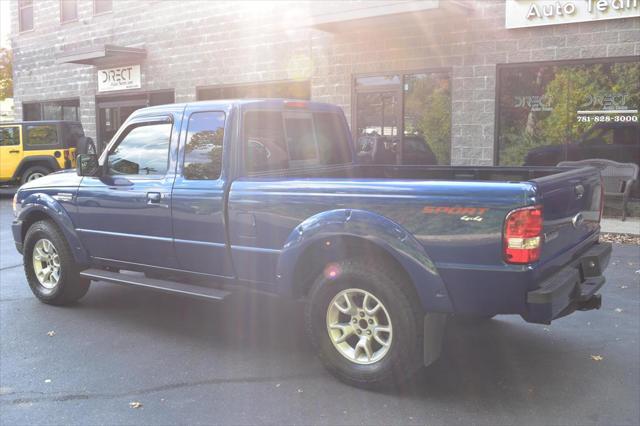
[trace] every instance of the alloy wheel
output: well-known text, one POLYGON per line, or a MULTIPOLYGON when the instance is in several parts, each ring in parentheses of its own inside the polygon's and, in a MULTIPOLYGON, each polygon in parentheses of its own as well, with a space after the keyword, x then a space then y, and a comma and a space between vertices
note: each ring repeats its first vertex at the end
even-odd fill
POLYGON ((379 361, 389 352, 393 337, 391 320, 386 308, 379 299, 369 292, 361 289, 351 288, 339 292, 330 303, 327 310, 326 321, 327 330, 331 341, 338 352, 350 361, 359 364, 371 364, 379 361))
POLYGON ((32 255, 34 272, 40 284, 47 289, 53 289, 59 283, 61 272, 60 257, 55 247, 51 241, 45 238, 44 238, 37 241, 34 246, 32 255))

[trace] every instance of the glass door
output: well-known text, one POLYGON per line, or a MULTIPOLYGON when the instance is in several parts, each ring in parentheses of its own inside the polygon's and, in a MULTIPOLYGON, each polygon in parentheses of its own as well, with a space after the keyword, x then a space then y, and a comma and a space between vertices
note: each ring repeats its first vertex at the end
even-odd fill
POLYGON ((356 79, 356 116, 355 137, 356 149, 359 161, 377 164, 395 164, 401 162, 401 152, 400 145, 402 104, 401 103, 401 77, 397 75, 387 75, 383 76, 360 77, 356 79))
POLYGON ((97 136, 99 153, 106 146, 121 126, 134 111, 149 106, 168 104, 174 103, 175 97, 173 90, 161 90, 163 91, 151 92, 142 94, 101 97, 96 99, 98 114, 98 132, 97 136))
POLYGON ((98 140, 98 148, 100 152, 103 150, 121 126, 132 113, 138 109, 146 107, 147 103, 144 101, 125 101, 121 102, 115 101, 98 104, 98 119, 99 123, 98 140))
POLYGON ((432 70, 418 73, 356 77, 355 82, 355 115, 354 138, 359 162, 378 164, 404 164, 419 165, 450 164, 451 140, 451 102, 450 77, 448 72, 432 70))

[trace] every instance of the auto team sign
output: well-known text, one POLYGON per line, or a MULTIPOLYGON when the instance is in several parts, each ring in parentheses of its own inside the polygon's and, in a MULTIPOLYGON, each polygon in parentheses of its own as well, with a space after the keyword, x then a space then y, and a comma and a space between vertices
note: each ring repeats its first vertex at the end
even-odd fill
POLYGON ((141 88, 141 78, 140 65, 130 65, 121 67, 98 70, 98 92, 106 92, 131 89, 136 89, 141 88))
POLYGON ((640 0, 518 0, 506 0, 506 28, 518 28, 560 24, 624 18, 640 17, 640 0))

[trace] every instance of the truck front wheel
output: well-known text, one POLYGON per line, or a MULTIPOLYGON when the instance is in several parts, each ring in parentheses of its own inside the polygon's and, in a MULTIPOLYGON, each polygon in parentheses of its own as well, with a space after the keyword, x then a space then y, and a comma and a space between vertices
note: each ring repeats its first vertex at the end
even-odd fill
POLYGON ((369 388, 399 384, 414 376, 422 368, 423 317, 409 284, 392 278, 392 271, 375 263, 354 259, 328 265, 313 284, 306 310, 306 328, 312 343, 322 362, 338 378, 352 385, 369 388))
POLYGON ((28 283, 34 295, 42 302, 55 305, 63 305, 76 301, 85 295, 89 288, 89 281, 79 276, 79 271, 66 240, 58 228, 50 221, 44 220, 33 223, 26 233, 23 253, 24 267, 28 283))

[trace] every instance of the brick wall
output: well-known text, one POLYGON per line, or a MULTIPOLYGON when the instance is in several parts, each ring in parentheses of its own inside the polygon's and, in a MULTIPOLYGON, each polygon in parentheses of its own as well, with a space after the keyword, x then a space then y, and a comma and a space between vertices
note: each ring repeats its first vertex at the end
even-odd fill
POLYGON ((202 2, 115 0, 112 13, 94 17, 92 0, 79 0, 79 18, 77 22, 60 24, 58 0, 34 1, 35 30, 18 34, 17 3, 13 0, 12 11, 16 116, 22 115, 22 102, 80 98, 81 119, 88 133, 95 138, 96 122, 95 100, 97 83, 96 67, 55 63, 56 55, 73 49, 106 43, 127 46, 142 46, 149 52, 142 64, 142 91, 174 89, 177 102, 195 100, 196 87, 201 86, 296 79, 311 80, 312 99, 339 104, 351 118, 352 76, 363 73, 404 71, 446 67, 452 71, 452 163, 488 165, 493 163, 496 64, 539 61, 640 55, 640 18, 508 30, 504 28, 504 0, 469 0, 474 12, 453 16, 425 13, 421 19, 407 18, 390 20, 388 25, 353 26, 340 33, 327 33, 301 25, 312 7, 337 10, 342 2, 303 3, 269 2, 202 2))

